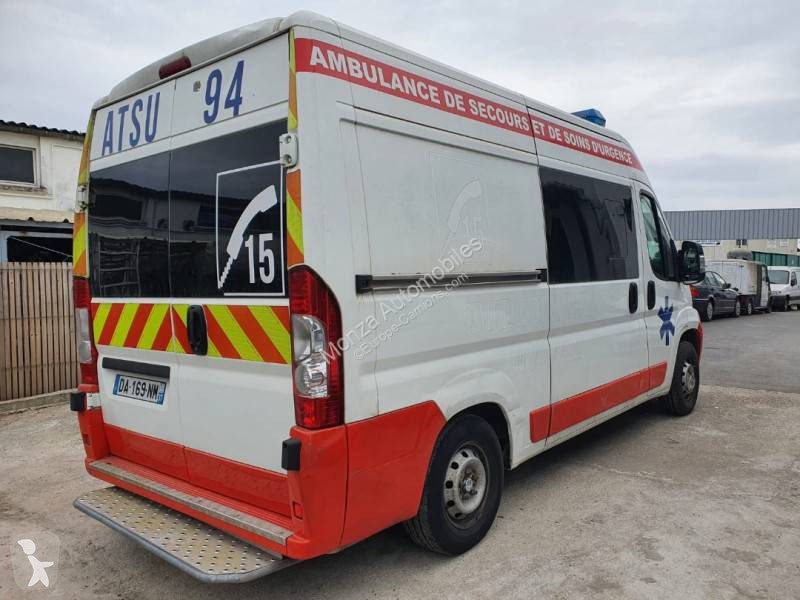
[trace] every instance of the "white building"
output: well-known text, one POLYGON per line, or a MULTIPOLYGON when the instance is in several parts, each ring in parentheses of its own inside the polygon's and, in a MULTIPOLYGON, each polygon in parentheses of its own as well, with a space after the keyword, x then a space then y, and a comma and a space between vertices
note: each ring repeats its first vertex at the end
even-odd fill
POLYGON ((84 133, 0 120, 0 262, 19 261, 71 261, 71 235, 76 186, 84 133))

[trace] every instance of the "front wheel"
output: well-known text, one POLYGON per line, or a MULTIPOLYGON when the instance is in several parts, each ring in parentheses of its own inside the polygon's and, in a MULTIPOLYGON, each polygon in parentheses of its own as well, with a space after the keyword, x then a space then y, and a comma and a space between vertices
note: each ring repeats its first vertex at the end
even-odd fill
POLYGON ((785 312, 790 310, 790 300, 788 296, 784 298, 782 307, 782 311, 785 312))
POLYGON ((467 551, 481 541, 493 523, 500 503, 503 481, 503 455, 497 436, 491 426, 483 419, 474 415, 466 414, 453 419, 441 433, 434 450, 426 479, 419 511, 415 517, 404 523, 405 529, 414 542, 427 549, 449 555, 457 555, 467 551))
POLYGON ((695 347, 689 341, 681 341, 678 348, 671 387, 665 399, 667 408, 674 416, 685 416, 692 412, 695 408, 699 391, 700 379, 699 361, 695 347))
POLYGON ((741 315, 742 309, 740 301, 737 299, 734 304, 734 309, 732 315, 732 317, 737 318, 741 315))

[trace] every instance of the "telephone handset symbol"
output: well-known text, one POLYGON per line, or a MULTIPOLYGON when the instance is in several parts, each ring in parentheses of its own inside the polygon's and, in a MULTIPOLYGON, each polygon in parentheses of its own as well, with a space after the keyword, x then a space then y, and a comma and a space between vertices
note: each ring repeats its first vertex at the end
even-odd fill
POLYGON ((238 257, 244 244, 244 233, 252 221, 258 214, 263 213, 278 204, 278 200, 274 184, 260 192, 250 201, 241 214, 232 232, 227 245, 226 252, 228 257, 224 268, 218 283, 218 289, 222 288, 228 275, 233 263, 238 257))

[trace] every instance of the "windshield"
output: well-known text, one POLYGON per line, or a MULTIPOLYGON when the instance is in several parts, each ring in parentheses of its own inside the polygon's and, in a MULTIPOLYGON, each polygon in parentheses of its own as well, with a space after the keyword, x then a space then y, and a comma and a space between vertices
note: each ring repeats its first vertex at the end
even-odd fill
POLYGON ((780 284, 787 284, 789 280, 789 275, 788 271, 784 270, 769 270, 769 279, 771 283, 780 284))

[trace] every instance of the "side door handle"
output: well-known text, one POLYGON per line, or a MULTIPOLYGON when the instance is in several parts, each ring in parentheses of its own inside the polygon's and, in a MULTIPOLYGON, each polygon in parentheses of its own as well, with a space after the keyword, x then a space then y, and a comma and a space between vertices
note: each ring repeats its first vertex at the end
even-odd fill
POLYGON ((631 282, 629 286, 629 294, 628 298, 629 308, 630 313, 635 313, 638 308, 638 286, 636 282, 631 282))
POLYGON ((192 305, 188 307, 187 316, 187 329, 188 339, 193 354, 200 355, 206 355, 208 347, 207 329, 204 311, 202 306, 198 305, 192 305))
POLYGON ((648 310, 652 310, 655 306, 656 300, 656 289, 654 281, 650 280, 647 285, 647 304, 648 310))

